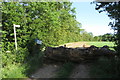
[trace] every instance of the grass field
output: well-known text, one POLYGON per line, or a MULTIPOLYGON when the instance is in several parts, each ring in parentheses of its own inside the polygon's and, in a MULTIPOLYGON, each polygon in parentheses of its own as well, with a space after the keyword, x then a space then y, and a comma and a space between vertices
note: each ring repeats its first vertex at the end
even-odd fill
MULTIPOLYGON (((74 47, 72 48, 77 47, 83 47, 84 43, 86 46, 87 47, 88 47, 92 45, 94 45, 98 47, 102 47, 106 45, 110 47, 114 47, 114 45, 115 47, 114 42, 108 42, 98 41, 100 42, 96 41, 79 41, 81 42, 76 42, 66 43, 58 46, 62 46, 66 44, 67 47, 74 47)), ((56 47, 58 47, 57 45, 56 47)))
MULTIPOLYGON (((120 77, 116 74, 120 74, 118 72, 118 70, 116 70, 118 66, 119 62, 118 64, 118 60, 117 62, 114 58, 109 59, 111 58, 101 57, 97 60, 95 60, 97 61, 92 64, 94 65, 91 65, 90 70, 90 75, 91 77, 102 78, 117 78, 120 77)), ((114 45, 115 47, 114 42, 86 42, 87 45, 94 45, 98 47, 102 47, 102 46, 106 45, 110 47, 114 47, 114 45)), ((111 48, 109 49, 113 50, 115 49, 111 48)))
POLYGON ((98 47, 102 47, 102 46, 106 45, 110 47, 113 47, 114 46, 114 42, 85 42, 89 45, 94 45, 98 47))

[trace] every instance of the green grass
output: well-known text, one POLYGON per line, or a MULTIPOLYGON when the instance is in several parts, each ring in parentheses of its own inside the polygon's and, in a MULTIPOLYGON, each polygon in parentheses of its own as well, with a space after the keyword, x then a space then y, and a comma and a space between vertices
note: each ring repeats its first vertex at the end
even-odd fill
MULTIPOLYGON (((106 45, 110 47, 114 47, 115 46, 114 42, 106 42, 100 41, 102 42, 85 42, 89 45, 93 45, 98 47, 102 47, 106 45)), ((110 48, 112 50, 116 50, 114 48, 110 48)))
POLYGON ((2 78, 26 78, 26 75, 24 74, 25 70, 25 66, 20 65, 16 64, 18 65, 12 64, 10 65, 9 65, 1 69, 2 71, 2 78))
POLYGON ((94 45, 98 47, 101 47, 105 45, 112 47, 114 46, 114 42, 87 42, 88 45, 94 45))

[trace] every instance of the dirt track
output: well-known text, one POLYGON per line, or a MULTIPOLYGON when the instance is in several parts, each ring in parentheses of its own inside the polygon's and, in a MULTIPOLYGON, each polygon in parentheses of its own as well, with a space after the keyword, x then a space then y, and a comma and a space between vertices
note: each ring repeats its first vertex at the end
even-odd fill
POLYGON ((60 66, 51 64, 47 65, 45 65, 33 74, 30 76, 33 78, 54 78, 57 71, 60 66))
POLYGON ((70 77, 71 78, 90 78, 89 73, 89 65, 87 64, 78 64, 73 71, 70 77))
POLYGON ((91 46, 86 44, 88 43, 84 42, 75 42, 73 43, 68 43, 67 42, 66 47, 76 48, 74 47, 87 47, 91 46))
MULTIPOLYGON (((60 66, 51 64, 47 64, 49 65, 45 65, 33 74, 30 76, 33 78, 54 78, 55 75, 57 71, 58 71, 60 66)), ((89 66, 85 64, 78 64, 73 71, 70 77, 71 78, 90 78, 89 73, 89 66)), ((81 47, 86 46, 84 47, 89 47, 89 45, 88 45, 84 42, 80 43, 82 42, 77 42, 73 43, 68 43, 67 42, 66 47, 70 47, 74 48, 77 47, 81 47)))

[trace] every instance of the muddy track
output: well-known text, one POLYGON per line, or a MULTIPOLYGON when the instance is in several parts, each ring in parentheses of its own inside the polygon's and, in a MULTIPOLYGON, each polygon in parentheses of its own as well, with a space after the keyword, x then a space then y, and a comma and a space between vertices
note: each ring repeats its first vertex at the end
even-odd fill
POLYGON ((71 76, 70 74, 70 78, 90 78, 89 73, 89 69, 90 65, 86 63, 81 63, 77 65, 76 66, 74 70, 73 69, 71 76))
MULTIPOLYGON (((44 64, 43 67, 42 67, 36 71, 34 71, 36 72, 29 77, 34 78, 54 78, 56 74, 59 70, 59 69, 62 64, 61 65, 59 64, 60 65, 56 64, 44 64)), ((85 64, 80 64, 82 63, 75 65, 76 66, 71 75, 70 74, 70 78, 90 78, 89 73, 89 65, 85 64)), ((74 43, 68 43, 67 42, 66 47, 73 47, 71 48, 79 47, 83 47, 84 44, 86 46, 84 47, 89 47, 89 45, 88 45, 84 42, 80 43, 82 42, 76 42, 74 43)))
MULTIPOLYGON (((59 70, 59 69, 61 66, 62 65, 58 65, 48 64, 50 65, 45 65, 41 68, 37 70, 34 74, 31 75, 31 78, 55 78, 56 74, 59 70)), ((69 78, 90 78, 89 73, 89 66, 91 65, 87 64, 82 64, 84 63, 80 64, 82 63, 75 65, 75 67, 72 72, 69 78)))
POLYGON ((57 71, 60 66, 51 64, 52 65, 48 64, 50 65, 45 65, 33 74, 32 73, 31 78, 54 78, 57 71))

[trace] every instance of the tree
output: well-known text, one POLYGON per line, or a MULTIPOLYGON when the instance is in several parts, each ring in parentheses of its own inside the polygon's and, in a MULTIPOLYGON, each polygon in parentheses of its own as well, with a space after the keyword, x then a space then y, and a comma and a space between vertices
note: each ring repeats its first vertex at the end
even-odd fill
POLYGON ((117 46, 116 49, 116 50, 120 56, 120 1, 118 2, 97 2, 96 4, 96 8, 94 8, 100 12, 100 13, 104 11, 108 12, 107 13, 108 17, 111 17, 109 18, 113 20, 114 21, 109 23, 109 24, 112 28, 113 29, 117 32, 116 35, 115 39, 116 37, 115 41, 117 46))
POLYGON ((109 18, 110 16, 110 20, 111 19, 114 21, 109 23, 109 24, 116 32, 115 37, 114 38, 116 39, 114 39, 117 46, 116 48, 115 48, 118 54, 118 58, 115 63, 117 64, 113 65, 117 70, 116 69, 116 74, 119 79, 120 73, 120 66, 119 68, 120 64, 120 59, 119 61, 120 57, 120 1, 118 2, 97 2, 96 5, 96 10, 98 10, 100 12, 106 11, 108 16, 109 18))
POLYGON ((82 41, 92 41, 93 39, 93 35, 90 31, 89 33, 84 30, 82 32, 81 30, 81 35, 82 41))
POLYGON ((114 35, 109 33, 105 33, 107 34, 102 35, 102 41, 113 41, 114 35))
POLYGON ((78 41, 80 40, 79 36, 80 38, 81 25, 80 23, 76 21, 75 14, 75 8, 71 8, 72 3, 68 2, 8 2, 3 2, 2 5, 2 19, 3 29, 2 29, 4 33, 3 39, 5 50, 13 50, 14 48, 14 39, 13 24, 19 24, 21 27, 17 29, 17 36, 18 46, 23 48, 27 46, 32 48, 33 45, 36 38, 42 40, 44 45, 47 46, 54 46, 68 42, 78 41), (73 37, 74 35, 74 39, 73 37), (8 45, 9 43, 9 47, 8 45))
POLYGON ((0 8, 2 11, 2 34, 3 32, 2 39, 2 48, 3 56, 2 54, 3 60, 3 65, 4 77, 5 77, 12 73, 6 72, 4 72, 9 70, 9 68, 6 68, 14 64, 17 65, 19 62, 21 65, 25 65, 23 64, 24 62, 29 65, 28 66, 29 68, 31 67, 31 63, 40 64, 40 61, 42 64, 42 54, 40 51, 42 50, 41 47, 52 46, 56 46, 69 42, 79 41, 80 40, 79 36, 80 38, 81 25, 80 23, 76 21, 75 14, 75 8, 71 8, 72 3, 70 2, 27 2, 8 2, 8 0, 5 1, 7 2, 2 2, 2 6, 0 8), (20 26, 20 28, 17 28, 16 33, 17 31, 17 37, 18 49, 16 52, 14 45, 14 39, 13 24, 21 25, 20 26), (35 42, 36 39, 42 40, 42 45, 38 46, 35 42), (8 54, 5 52, 8 51, 8 50, 12 52, 8 54))

